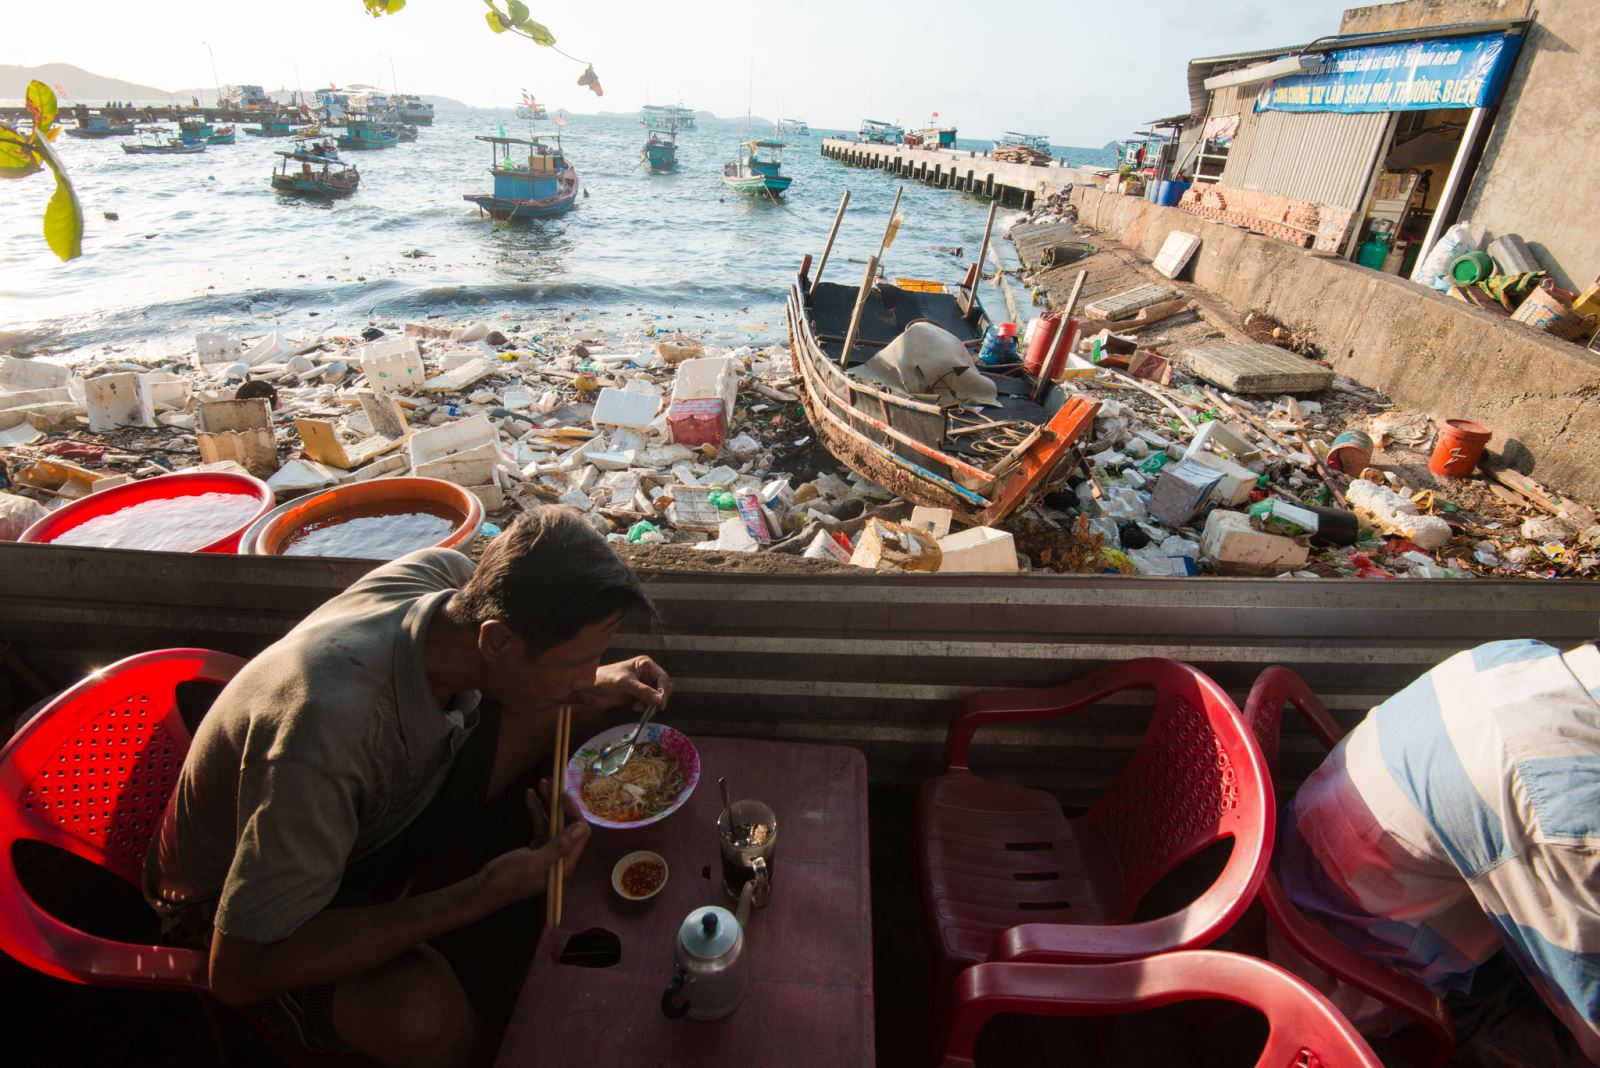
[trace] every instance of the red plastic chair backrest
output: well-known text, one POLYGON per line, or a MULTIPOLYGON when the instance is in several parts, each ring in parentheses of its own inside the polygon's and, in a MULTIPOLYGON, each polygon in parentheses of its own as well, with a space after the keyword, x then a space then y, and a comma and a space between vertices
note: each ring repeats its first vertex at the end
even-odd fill
POLYGON ((1270 1031, 1256 1068, 1381 1068, 1382 1063, 1348 1020, 1322 995, 1298 978, 1265 960, 1230 953, 1200 950, 1175 952, 1137 960, 1099 964, 982 963, 964 970, 958 979, 953 1019, 940 1063, 945 1068, 971 1068, 980 1031, 991 1018, 1002 1013, 1073 1016, 1125 1014, 1185 1001, 1220 999, 1252 1007, 1266 1015, 1270 1031))
MULTIPOLYGON (((1139 747, 1113 783, 1082 818, 1105 838, 1117 860, 1116 884, 1120 891, 1109 929, 1072 928, 1095 944, 1091 954, 1102 958, 1133 957, 1206 945, 1237 922, 1254 900, 1267 869, 1275 826, 1275 801, 1265 761, 1236 706, 1214 681, 1192 666, 1160 657, 1116 662, 1056 688, 978 694, 964 700, 954 716, 946 750, 947 770, 965 770, 972 734, 985 723, 1048 718, 1080 710, 1116 693, 1136 689, 1153 689, 1155 710, 1139 747), (1232 838, 1231 853, 1217 879, 1184 909, 1158 919, 1129 923, 1143 897, 1165 876, 1210 845, 1232 838)), ((1001 933, 991 950, 990 960, 1060 959, 1070 955, 1046 929, 1063 925, 1023 924, 1001 933)))
MULTIPOLYGON (((1413 1044, 1419 1047, 1412 1060, 1430 1068, 1444 1068, 1456 1046, 1453 1019, 1445 1003, 1430 990, 1363 956, 1330 935, 1294 906, 1273 873, 1269 871, 1260 890, 1266 916, 1290 947, 1327 974, 1406 1015, 1420 1026, 1413 1044)), ((1259 675, 1247 699, 1244 716, 1275 778, 1277 773, 1283 708, 1288 705, 1295 707, 1326 750, 1334 749, 1344 732, 1304 681, 1290 669, 1275 665, 1259 675)))
POLYGON ((199 649, 171 649, 140 654, 103 669, 63 692, 20 728, 0 752, 0 948, 38 971, 77 982, 191 989, 206 989, 206 955, 187 950, 115 942, 82 932, 51 917, 27 894, 18 877, 13 850, 18 840, 29 839, 67 850, 139 886, 145 854, 159 827, 192 738, 179 713, 176 690, 180 682, 199 681, 225 684, 246 662, 232 655, 199 649))

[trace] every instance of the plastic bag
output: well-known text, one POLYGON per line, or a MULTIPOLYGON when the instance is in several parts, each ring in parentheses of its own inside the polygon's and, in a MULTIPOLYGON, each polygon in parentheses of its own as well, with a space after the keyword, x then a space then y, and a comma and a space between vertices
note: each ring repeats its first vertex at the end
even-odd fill
POLYGON ((1419 260, 1411 276, 1411 281, 1428 286, 1442 292, 1448 291, 1450 284, 1447 274, 1450 263, 1461 254, 1476 250, 1470 232, 1470 221, 1461 221, 1447 228, 1426 255, 1419 260))

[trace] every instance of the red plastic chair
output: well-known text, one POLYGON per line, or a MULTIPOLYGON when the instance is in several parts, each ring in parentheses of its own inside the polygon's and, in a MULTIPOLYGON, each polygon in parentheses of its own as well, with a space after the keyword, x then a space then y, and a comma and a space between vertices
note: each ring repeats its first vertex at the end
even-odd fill
POLYGON ((225 684, 246 662, 231 655, 198 649, 154 651, 125 659, 68 688, 25 724, 0 751, 0 949, 38 971, 76 983, 207 992, 207 954, 182 948, 124 943, 95 936, 60 922, 41 908, 24 890, 14 865, 13 845, 26 838, 64 849, 139 886, 144 859, 175 785, 192 738, 177 709, 176 686, 189 680, 225 684))
MULTIPOLYGON (((1288 945, 1327 974, 1408 1017, 1418 1025, 1401 1033, 1394 1041, 1419 1068, 1442 1068, 1450 1060, 1456 1044, 1453 1017, 1444 1002, 1427 988, 1363 956, 1338 941, 1295 907, 1270 870, 1262 884, 1261 897, 1267 917, 1288 945)), ((1331 750, 1344 734, 1322 703, 1295 672, 1276 665, 1259 675, 1247 700, 1244 714, 1273 775, 1277 773, 1282 712, 1286 704, 1295 707, 1325 748, 1331 750)))
POLYGON ((1269 1034, 1256 1068, 1382 1068, 1382 1063, 1347 1019, 1323 996, 1300 979, 1268 962, 1237 954, 1200 950, 1170 953, 1138 960, 1094 965, 987 963, 967 969, 958 980, 953 1021, 944 1047, 941 1068, 973 1068, 978 1033, 993 1016, 1003 1013, 1068 1016, 1092 1016, 1129 1013, 1184 1001, 1222 999, 1258 1009, 1268 1018, 1269 1034))
POLYGON ((923 783, 918 801, 922 893, 935 954, 934 1019, 941 1019, 960 970, 986 960, 1097 962, 1139 958, 1208 944, 1234 924, 1251 903, 1265 873, 1274 829, 1274 798, 1264 759, 1230 698, 1202 672, 1175 661, 1151 658, 1116 663, 1056 688, 975 694, 963 700, 951 719, 943 775, 923 783), (967 765, 971 739, 978 728, 996 723, 1043 720, 1082 710, 1111 695, 1136 688, 1154 689, 1155 711, 1142 743, 1109 789, 1083 816, 1069 820, 1051 794, 974 776, 967 765), (1140 901, 1162 878, 1205 848, 1232 838, 1232 850, 1217 880, 1185 908, 1157 919, 1131 922, 1140 901))

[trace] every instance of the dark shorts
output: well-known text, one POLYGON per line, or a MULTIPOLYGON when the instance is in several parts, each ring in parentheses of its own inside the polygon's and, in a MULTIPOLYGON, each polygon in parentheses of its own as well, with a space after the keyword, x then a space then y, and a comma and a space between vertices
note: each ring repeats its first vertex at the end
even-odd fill
MULTIPOLYGON (((498 741, 501 711, 497 704, 486 700, 480 705, 478 725, 465 740, 435 798, 422 813, 395 838, 374 853, 351 864, 329 908, 361 907, 392 899, 419 870, 442 859, 456 842, 470 837, 484 822, 488 801, 488 788, 498 741)), ((333 1022, 334 983, 291 990, 240 1011, 286 1043, 315 1052, 350 1052, 350 1046, 338 1035, 333 1022)), ((169 926, 169 939, 198 948, 209 947, 215 902, 193 906, 169 926)))

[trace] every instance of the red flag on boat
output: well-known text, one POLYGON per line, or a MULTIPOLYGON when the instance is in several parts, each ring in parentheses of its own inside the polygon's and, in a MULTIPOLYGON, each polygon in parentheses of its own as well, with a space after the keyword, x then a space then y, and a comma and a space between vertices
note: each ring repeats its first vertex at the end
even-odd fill
POLYGON ((559 115, 554 118, 555 124, 559 126, 565 126, 567 123, 565 119, 559 115))

